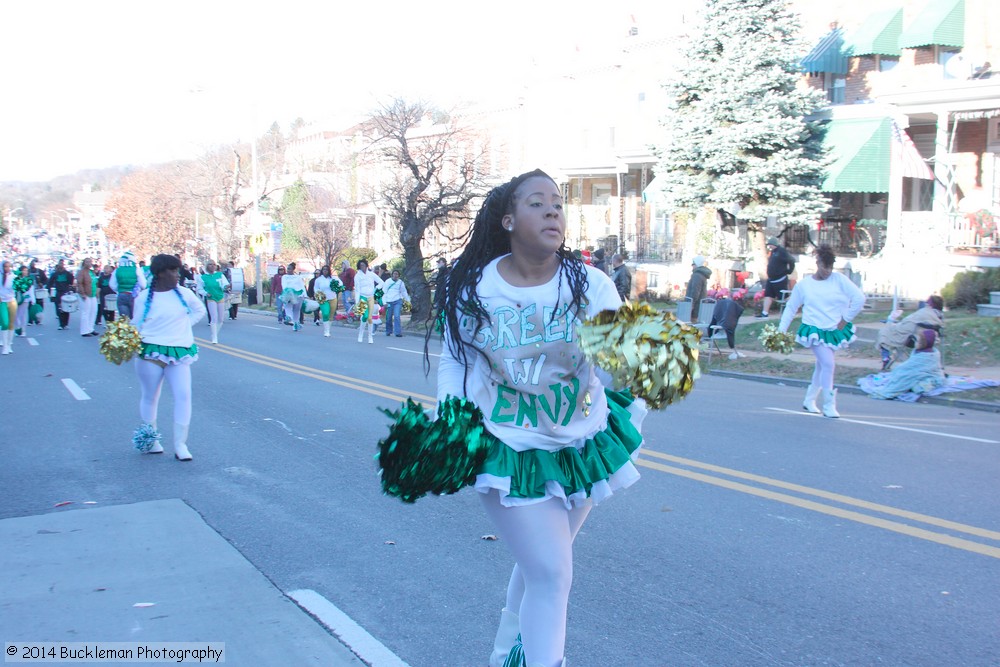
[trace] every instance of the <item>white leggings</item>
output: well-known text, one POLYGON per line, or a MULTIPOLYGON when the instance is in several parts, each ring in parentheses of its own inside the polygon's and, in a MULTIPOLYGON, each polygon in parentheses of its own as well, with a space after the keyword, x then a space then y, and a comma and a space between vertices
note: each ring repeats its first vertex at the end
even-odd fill
POLYGON ((821 344, 816 344, 811 347, 814 354, 816 361, 812 378, 811 383, 824 389, 833 389, 835 365, 835 349, 821 344))
POLYGON ((526 663, 554 667, 562 663, 565 649, 567 606, 573 575, 572 543, 593 506, 590 502, 567 510, 562 499, 551 498, 543 502, 526 506, 504 507, 496 490, 480 495, 487 513, 516 561, 508 586, 506 608, 519 615, 522 642, 526 663))
POLYGON ((225 300, 221 301, 213 301, 211 298, 206 300, 209 319, 211 324, 216 326, 217 332, 221 327, 225 317, 225 314, 228 310, 225 300))
POLYGON ((135 366, 141 389, 140 414, 143 421, 147 423, 155 423, 157 419, 158 403, 164 378, 166 378, 170 386, 174 402, 173 422, 186 426, 190 424, 192 409, 192 393, 190 364, 172 364, 162 367, 158 364, 138 357, 135 366))
POLYGON ((25 301, 20 304, 18 304, 15 321, 15 329, 21 329, 23 334, 27 323, 28 315, 28 311, 31 305, 29 301, 25 301))
POLYGON ((89 333, 95 330, 95 326, 97 310, 97 297, 80 296, 80 303, 79 311, 80 323, 80 331, 81 335, 89 333))
POLYGON ((298 326, 302 306, 302 302, 300 301, 293 304, 288 302, 284 303, 284 310, 286 319, 290 321, 294 326, 298 326))

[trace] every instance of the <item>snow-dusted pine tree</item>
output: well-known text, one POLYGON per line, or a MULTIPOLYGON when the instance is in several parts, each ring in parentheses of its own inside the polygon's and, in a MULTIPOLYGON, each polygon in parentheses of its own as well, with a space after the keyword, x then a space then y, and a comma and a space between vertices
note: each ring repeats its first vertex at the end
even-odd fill
POLYGON ((707 205, 729 209, 735 203, 741 207, 738 217, 760 228, 768 216, 777 216, 780 224, 811 223, 829 206, 819 188, 824 175, 825 164, 819 127, 804 118, 826 104, 821 92, 796 86, 801 74, 797 66, 803 54, 798 17, 788 9, 786 0, 705 0, 700 23, 692 35, 686 58, 673 79, 665 84, 673 103, 663 118, 664 134, 655 147, 660 158, 656 181, 663 182, 666 199, 679 209, 695 209, 707 205))

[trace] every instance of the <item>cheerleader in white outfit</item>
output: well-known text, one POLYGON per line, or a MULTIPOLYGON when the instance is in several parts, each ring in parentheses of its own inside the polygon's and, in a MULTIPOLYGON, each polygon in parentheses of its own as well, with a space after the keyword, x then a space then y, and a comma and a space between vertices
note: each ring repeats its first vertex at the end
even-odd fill
POLYGON ((344 286, 337 277, 332 276, 331 268, 327 265, 321 267, 321 274, 315 279, 314 286, 314 295, 321 292, 325 295, 326 299, 320 306, 320 313, 322 318, 324 330, 324 337, 330 337, 330 330, 332 318, 336 312, 338 294, 344 291, 344 286))
POLYGON ((281 282, 282 292, 282 298, 286 320, 293 324, 293 331, 298 331, 302 328, 299 322, 302 307, 306 294, 306 286, 302 276, 296 273, 296 264, 293 262, 288 265, 287 271, 281 282))
POLYGON ((206 267, 206 273, 197 276, 197 286, 199 294, 205 298, 205 302, 209 310, 209 315, 211 335, 211 343, 218 344, 218 335, 222 326, 226 309, 226 296, 230 283, 214 261, 209 261, 206 267))
POLYGON ((4 355, 12 354, 12 348, 17 307, 15 292, 13 284, 15 279, 10 261, 3 261, 0 276, 0 344, 4 355))
POLYGON ((369 270, 367 261, 362 259, 357 262, 357 271, 354 278, 355 290, 355 303, 360 304, 363 297, 367 301, 368 311, 361 319, 359 326, 358 342, 362 343, 364 334, 367 328, 369 344, 374 342, 373 336, 375 321, 378 317, 380 306, 376 303, 374 295, 376 288, 382 288, 384 283, 374 271, 369 270))
POLYGON ((25 331, 28 320, 29 308, 37 302, 34 293, 34 280, 30 277, 27 265, 22 265, 18 271, 18 276, 14 278, 13 285, 17 307, 15 325, 15 332, 18 337, 26 337, 25 331))
POLYGON ((192 412, 192 387, 190 366, 199 356, 191 327, 206 315, 206 309, 196 294, 187 288, 179 286, 180 260, 173 255, 161 254, 153 257, 150 265, 151 275, 151 287, 140 292, 135 303, 139 316, 135 323, 142 339, 142 347, 135 364, 141 390, 140 413, 143 421, 154 433, 155 441, 148 453, 163 453, 156 429, 158 402, 164 378, 169 383, 174 400, 174 457, 181 461, 191 461, 192 456, 187 446, 187 438, 192 412))

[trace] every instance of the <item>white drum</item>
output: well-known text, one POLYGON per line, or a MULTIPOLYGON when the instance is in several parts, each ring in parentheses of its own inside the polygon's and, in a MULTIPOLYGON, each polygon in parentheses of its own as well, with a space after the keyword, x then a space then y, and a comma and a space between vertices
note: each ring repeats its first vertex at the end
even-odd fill
POLYGON ((49 289, 49 294, 52 299, 55 299, 57 295, 57 289, 53 287, 49 289))
POLYGON ((44 299, 48 297, 48 291, 44 288, 38 287, 40 288, 36 288, 34 293, 36 301, 44 299))
POLYGON ((117 310, 117 294, 113 293, 105 295, 104 300, 104 310, 113 311, 117 310))
POLYGON ((64 294, 60 302, 60 310, 65 313, 70 313, 77 312, 79 305, 79 297, 74 293, 64 294))
POLYGON ((242 293, 238 292, 230 292, 226 298, 226 302, 229 306, 241 304, 242 300, 242 293))

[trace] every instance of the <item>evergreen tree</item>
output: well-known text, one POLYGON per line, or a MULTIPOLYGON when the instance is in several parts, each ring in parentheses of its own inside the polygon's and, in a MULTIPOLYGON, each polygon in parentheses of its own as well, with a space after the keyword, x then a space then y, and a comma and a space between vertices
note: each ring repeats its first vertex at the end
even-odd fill
POLYGON ((822 92, 796 87, 801 74, 798 63, 802 55, 798 17, 786 8, 786 0, 706 0, 700 27, 692 36, 687 58, 666 88, 674 102, 663 120, 664 137, 656 148, 661 160, 657 172, 668 200, 677 208, 695 208, 707 205, 723 208, 737 203, 742 209, 738 216, 759 229, 768 216, 777 215, 782 224, 814 222, 828 205, 820 190, 826 164, 821 145, 822 129, 804 118, 826 104, 822 92))

